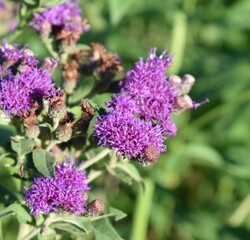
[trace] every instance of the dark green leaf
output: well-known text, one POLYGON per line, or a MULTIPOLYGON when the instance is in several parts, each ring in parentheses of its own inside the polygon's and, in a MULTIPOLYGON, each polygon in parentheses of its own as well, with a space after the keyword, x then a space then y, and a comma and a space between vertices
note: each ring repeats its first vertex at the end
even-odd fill
POLYGON ((14 195, 16 194, 14 194, 2 185, 0 183, 0 203, 3 203, 4 205, 11 204, 9 203, 14 202, 18 200, 16 196, 14 195))
POLYGON ((92 223, 94 228, 95 236, 95 240, 111 240, 109 239, 116 240, 122 240, 122 239, 114 229, 107 219, 100 219, 98 220, 97 220, 92 223))
POLYGON ((11 146, 13 150, 17 153, 18 156, 21 156, 26 155, 26 154, 31 152, 35 146, 35 141, 31 139, 17 139, 19 140, 12 138, 11 142, 11 146))
POLYGON ((45 176, 53 176, 54 172, 54 170, 55 156, 49 152, 46 151, 42 149, 35 149, 33 152, 32 157, 33 155, 33 161, 35 166, 37 170, 45 176))

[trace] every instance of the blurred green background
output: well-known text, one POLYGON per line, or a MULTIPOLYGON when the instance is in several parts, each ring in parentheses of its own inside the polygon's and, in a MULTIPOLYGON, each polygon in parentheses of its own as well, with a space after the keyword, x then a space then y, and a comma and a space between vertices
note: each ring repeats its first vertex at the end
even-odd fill
MULTIPOLYGON (((82 36, 80 43, 102 42, 108 50, 118 53, 123 60, 125 70, 129 69, 139 56, 146 57, 150 47, 157 47, 159 54, 166 48, 175 55, 173 64, 168 73, 182 75, 189 73, 195 76, 197 81, 190 95, 193 100, 201 101, 208 97, 210 102, 196 110, 185 112, 175 117, 179 129, 177 136, 166 140, 168 152, 163 154, 155 165, 144 168, 136 166, 146 180, 144 190, 137 184, 127 185, 108 175, 95 183, 100 195, 106 197, 106 203, 128 213, 128 217, 114 225, 124 239, 141 240, 163 240, 167 239, 180 240, 250 240, 250 103, 250 34, 250 0, 244 0, 136 0, 82 0, 81 5, 85 16, 91 27, 91 31, 82 36)), ((48 54, 34 32, 27 28, 24 34, 16 41, 30 44, 31 48, 42 58, 48 54)), ((97 101, 109 101, 109 95, 98 96, 97 101)))

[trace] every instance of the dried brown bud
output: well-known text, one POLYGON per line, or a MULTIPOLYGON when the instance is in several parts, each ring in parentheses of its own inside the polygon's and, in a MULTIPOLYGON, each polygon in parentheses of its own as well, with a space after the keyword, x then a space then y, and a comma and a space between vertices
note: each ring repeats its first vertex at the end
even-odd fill
POLYGON ((58 94, 54 96, 49 99, 49 107, 48 111, 51 118, 60 119, 62 119, 67 113, 65 102, 65 94, 63 90, 58 90, 57 93, 58 94))
POLYGON ((91 202, 92 203, 87 204, 86 209, 86 214, 84 214, 90 217, 94 217, 100 215, 104 210, 105 206, 103 201, 99 199, 96 199, 91 202))
POLYGON ((95 115, 95 111, 88 100, 89 99, 82 99, 81 103, 81 107, 82 115, 80 119, 75 123, 74 127, 74 131, 76 135, 83 135, 85 136, 87 132, 90 122, 94 116, 95 115))
POLYGON ((35 114, 35 112, 29 112, 31 113, 26 113, 26 116, 24 116, 24 120, 25 132, 26 136, 31 139, 35 139, 39 136, 40 132, 40 128, 36 125, 36 121, 37 117, 35 114))
POLYGON ((79 78, 79 73, 78 71, 79 65, 77 61, 78 60, 73 59, 63 64, 63 69, 62 74, 65 80, 64 87, 65 91, 70 94, 72 93, 75 88, 77 83, 77 79, 79 78))
POLYGON ((92 48, 92 57, 90 60, 97 63, 97 69, 95 70, 95 74, 98 78, 103 79, 111 79, 115 76, 117 72, 119 72, 123 70, 123 68, 121 64, 120 57, 117 55, 107 51, 104 47, 104 46, 98 43, 93 43, 91 44, 92 48))

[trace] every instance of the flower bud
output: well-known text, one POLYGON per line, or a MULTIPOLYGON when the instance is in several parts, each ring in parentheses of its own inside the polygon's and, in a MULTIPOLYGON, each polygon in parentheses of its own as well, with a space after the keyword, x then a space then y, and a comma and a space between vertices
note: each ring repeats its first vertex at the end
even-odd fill
POLYGON ((182 78, 181 91, 181 95, 184 95, 189 93, 192 88, 192 86, 193 86, 195 82, 195 78, 191 75, 189 74, 185 74, 182 78))
POLYGON ((65 102, 65 94, 63 90, 58 90, 56 95, 54 96, 49 99, 49 105, 48 112, 51 118, 55 119, 59 119, 59 120, 63 118, 67 113, 66 106, 64 100, 65 102))
POLYGON ((160 155, 160 152, 153 146, 149 146, 145 148, 144 151, 144 153, 147 161, 148 160, 150 162, 154 162, 152 163, 156 162, 160 155))
POLYGON ((87 204, 86 208, 86 212, 85 215, 90 217, 94 217, 100 215, 104 210, 105 206, 103 201, 99 199, 96 199, 91 202, 92 203, 87 204))
POLYGON ((25 128, 25 132, 26 136, 30 139, 34 139, 38 138, 38 137, 40 133, 40 129, 37 125, 33 125, 28 128, 25 128))
POLYGON ((191 98, 189 97, 191 96, 185 95, 183 96, 181 96, 177 97, 176 102, 176 107, 178 111, 182 111, 193 108, 193 102, 191 98))
POLYGON ((168 78, 168 80, 171 84, 173 87, 180 87, 181 85, 182 80, 179 76, 175 75, 170 75, 168 78))
POLYGON ((48 57, 46 58, 45 58, 42 64, 42 69, 46 70, 48 73, 52 74, 55 69, 56 68, 58 64, 56 59, 48 57))
POLYGON ((64 142, 66 142, 70 140, 72 136, 72 131, 73 133, 72 127, 73 123, 68 123, 60 125, 59 126, 56 131, 56 137, 59 141, 64 142))

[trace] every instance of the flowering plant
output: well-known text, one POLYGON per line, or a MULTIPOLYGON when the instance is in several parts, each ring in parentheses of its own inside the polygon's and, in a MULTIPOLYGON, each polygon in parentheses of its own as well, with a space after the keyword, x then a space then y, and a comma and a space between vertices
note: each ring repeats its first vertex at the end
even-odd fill
POLYGON ((93 181, 106 175, 111 175, 128 183, 135 182, 143 185, 143 180, 136 168, 156 164, 161 153, 167 150, 165 139, 177 135, 177 127, 172 117, 188 109, 195 109, 208 100, 199 103, 195 102, 188 95, 196 79, 188 73, 182 77, 166 74, 175 57, 166 51, 159 55, 156 48, 150 48, 147 59, 140 58, 129 71, 123 72, 122 60, 118 55, 107 50, 99 42, 88 45, 82 45, 77 42, 90 28, 79 7, 79 1, 35 1, 25 0, 20 5, 20 15, 19 24, 11 35, 7 36, 0 46, 0 102, 1 124, 13 126, 10 138, 11 148, 7 147, 0 153, 5 162, 10 161, 9 167, 13 173, 11 177, 18 181, 18 191, 14 194, 7 188, 1 185, 1 190, 4 194, 4 204, 6 208, 0 211, 0 216, 4 217, 14 214, 20 223, 20 228, 16 239, 31 239, 37 236, 41 239, 55 239, 57 235, 64 236, 64 231, 70 235, 89 237, 95 235, 96 239, 121 239, 109 223, 108 218, 122 219, 126 214, 112 207, 107 208, 104 199, 99 198, 93 181), (30 50, 28 45, 23 46, 14 42, 25 24, 36 31, 50 54, 40 62, 35 52, 30 50), (87 76, 92 78, 92 89, 86 94, 82 93, 78 101, 72 101, 79 85, 87 76), (103 93, 113 93, 111 100, 105 104, 95 102, 95 97, 103 93), (56 77, 60 76, 61 82, 56 81, 56 77))

